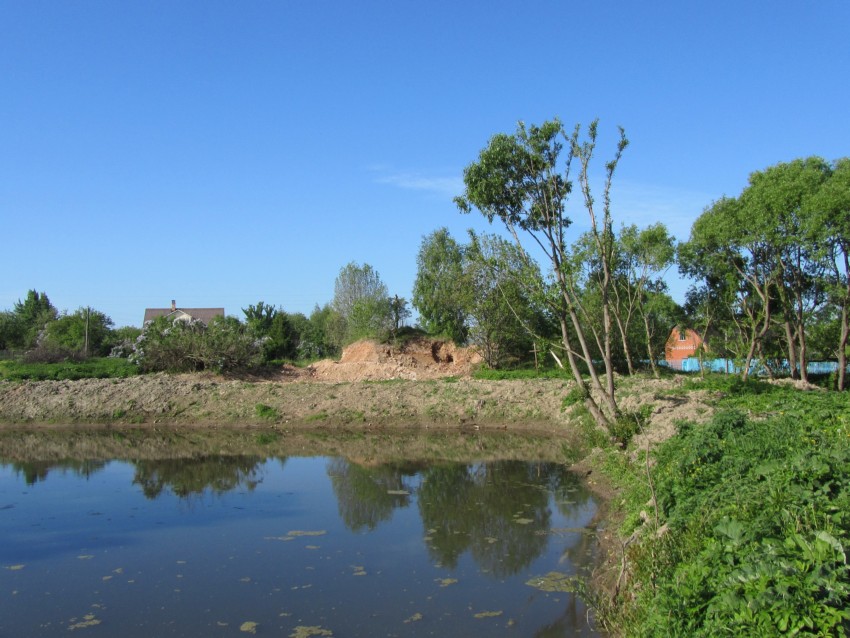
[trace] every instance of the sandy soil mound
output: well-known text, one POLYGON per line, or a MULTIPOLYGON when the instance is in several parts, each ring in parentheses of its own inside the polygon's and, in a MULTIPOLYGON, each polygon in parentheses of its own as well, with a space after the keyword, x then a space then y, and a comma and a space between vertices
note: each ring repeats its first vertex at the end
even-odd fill
POLYGON ((366 380, 388 380, 395 379, 418 380, 468 375, 474 367, 482 362, 482 358, 475 350, 456 346, 451 342, 426 339, 422 338, 410 341, 398 347, 369 340, 362 340, 354 343, 344 349, 340 361, 324 360, 310 366, 310 380, 337 382, 352 382, 366 380))

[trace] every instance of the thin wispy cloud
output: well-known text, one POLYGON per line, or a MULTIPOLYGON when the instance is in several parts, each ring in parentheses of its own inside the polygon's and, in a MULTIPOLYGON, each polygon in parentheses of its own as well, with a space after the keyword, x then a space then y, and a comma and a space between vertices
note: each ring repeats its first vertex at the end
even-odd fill
POLYGON ((388 185, 407 190, 413 190, 431 193, 443 197, 453 198, 463 193, 463 179, 459 176, 448 176, 430 175, 415 171, 395 171, 383 166, 372 166, 369 170, 376 174, 374 179, 375 183, 388 185))
POLYGON ((612 211, 616 222, 627 225, 634 224, 641 228, 659 222, 664 223, 670 233, 680 242, 688 240, 693 223, 712 202, 712 197, 705 193, 662 186, 623 181, 612 188, 612 211))
MULTIPOLYGON (((642 228, 658 222, 663 222, 678 241, 686 241, 689 237, 692 224, 712 201, 713 197, 705 193, 670 187, 634 182, 620 181, 612 188, 612 210, 617 226, 634 224, 642 228)), ((463 193, 464 185, 461 175, 448 176, 431 174, 417 171, 399 171, 384 165, 374 165, 367 168, 374 174, 374 182, 403 189, 430 193, 440 197, 452 198, 463 193)), ((585 223, 581 211, 574 208, 571 212, 577 227, 581 228, 585 223)), ((580 195, 573 193, 573 206, 580 205, 580 195)))

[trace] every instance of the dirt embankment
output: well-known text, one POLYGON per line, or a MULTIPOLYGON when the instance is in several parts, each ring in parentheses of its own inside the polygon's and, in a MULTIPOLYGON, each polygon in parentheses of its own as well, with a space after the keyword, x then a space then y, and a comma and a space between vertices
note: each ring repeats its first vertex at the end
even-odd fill
POLYGON ((474 349, 458 347, 449 341, 422 339, 415 339, 397 347, 368 340, 358 341, 344 349, 340 361, 323 360, 309 367, 307 371, 313 380, 339 382, 373 381, 402 379, 411 380, 424 380, 442 378, 450 376, 467 376, 484 360, 474 349))
POLYGON ((569 385, 565 381, 549 380, 507 382, 479 381, 470 379, 413 381, 395 380, 382 382, 246 381, 191 374, 181 375, 156 374, 117 380, 52 381, 15 383, 0 382, 0 424, 159 424, 245 426, 278 424, 293 427, 318 427, 329 426, 406 428, 435 425, 504 427, 510 423, 524 428, 529 424, 556 430, 562 423, 560 402, 569 385))
MULTIPOLYGON (((562 403, 572 383, 565 378, 503 381, 474 380, 468 375, 479 360, 477 353, 438 341, 419 340, 397 350, 365 340, 346 349, 340 362, 322 361, 306 369, 284 368, 270 379, 229 379, 207 374, 159 374, 120 379, 0 383, 0 425, 153 424, 189 426, 271 426, 291 428, 410 429, 435 426, 473 429, 498 429, 569 437, 575 435, 575 419, 562 403)), ((704 420, 711 412, 704 396, 671 392, 681 381, 675 378, 658 381, 621 379, 621 407, 627 410, 650 403, 654 406, 650 426, 644 436, 651 445, 671 435, 677 419, 704 420)))

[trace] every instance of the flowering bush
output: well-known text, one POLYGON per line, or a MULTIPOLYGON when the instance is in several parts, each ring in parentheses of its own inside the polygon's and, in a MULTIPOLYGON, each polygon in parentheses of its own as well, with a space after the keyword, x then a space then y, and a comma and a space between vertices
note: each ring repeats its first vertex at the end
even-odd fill
POLYGON ((216 317, 208 325, 198 320, 184 321, 160 317, 147 324, 135 343, 134 352, 129 358, 144 371, 160 371, 181 372, 207 370, 222 372, 251 368, 260 364, 262 353, 262 344, 254 340, 247 332, 244 325, 233 317, 216 317))

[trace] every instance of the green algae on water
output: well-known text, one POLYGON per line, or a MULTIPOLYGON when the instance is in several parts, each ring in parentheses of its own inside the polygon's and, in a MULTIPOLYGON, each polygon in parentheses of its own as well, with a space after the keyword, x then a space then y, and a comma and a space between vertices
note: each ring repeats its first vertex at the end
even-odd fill
POLYGON ((571 593, 575 591, 575 586, 572 577, 560 572, 552 571, 543 576, 533 578, 526 582, 527 585, 546 592, 562 592, 571 593))
POLYGON ((320 626, 297 626, 294 630, 292 634, 290 634, 290 638, 309 638, 313 636, 320 636, 331 637, 333 636, 333 632, 320 626))

